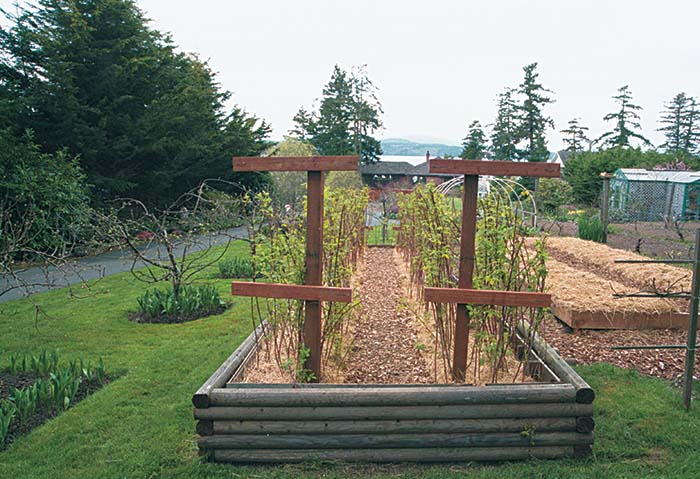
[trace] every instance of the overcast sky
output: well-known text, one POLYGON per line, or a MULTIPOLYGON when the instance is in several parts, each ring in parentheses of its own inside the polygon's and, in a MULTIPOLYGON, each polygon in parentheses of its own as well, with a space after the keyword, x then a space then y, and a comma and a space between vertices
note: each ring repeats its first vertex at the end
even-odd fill
POLYGON ((688 1, 455 1, 423 0, 383 1, 371 0, 335 1, 212 1, 137 0, 156 28, 169 32, 182 50, 196 52, 210 63, 223 87, 233 92, 233 101, 273 125, 275 140, 290 130, 293 115, 302 106, 309 107, 318 98, 336 63, 346 68, 366 63, 370 77, 379 89, 379 97, 385 112, 383 137, 430 138, 458 144, 472 119, 491 124, 495 115, 497 94, 507 86, 517 86, 522 78, 522 66, 538 61, 541 83, 554 91, 556 102, 545 109, 557 126, 549 135, 551 151, 562 146, 560 133, 569 119, 580 116, 595 137, 610 127, 601 118, 616 108, 611 97, 623 84, 629 84, 636 103, 643 107, 641 122, 645 136, 660 144, 658 117, 664 103, 681 91, 700 96, 700 62, 698 36, 700 2, 688 1))

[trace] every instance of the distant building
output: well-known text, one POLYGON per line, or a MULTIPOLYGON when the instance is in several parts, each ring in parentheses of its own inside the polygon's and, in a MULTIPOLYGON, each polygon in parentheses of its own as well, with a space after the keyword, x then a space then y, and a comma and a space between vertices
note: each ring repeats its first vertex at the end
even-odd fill
POLYGON ((571 156, 573 152, 566 150, 562 150, 555 152, 550 152, 546 163, 552 163, 559 164, 563 170, 566 163, 571 156))
POLYGON ((456 175, 430 173, 428 170, 428 161, 424 162, 416 166, 414 166, 407 162, 401 162, 389 161, 383 162, 381 161, 373 164, 361 165, 360 170, 364 183, 371 187, 379 187, 390 184, 400 188, 411 188, 417 183, 421 183, 430 182, 435 184, 439 184, 446 180, 454 177, 456 175))
POLYGON ((700 172, 669 170, 618 169, 611 181, 610 217, 618 221, 657 221, 677 219, 682 220, 700 220, 700 172))

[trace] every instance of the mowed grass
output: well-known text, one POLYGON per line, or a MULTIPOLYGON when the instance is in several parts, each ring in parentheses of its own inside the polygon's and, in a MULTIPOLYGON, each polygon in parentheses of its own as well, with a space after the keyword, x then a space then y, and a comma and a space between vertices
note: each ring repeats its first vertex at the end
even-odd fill
MULTIPOLYGON (((197 455, 190 396, 249 333, 252 327, 247 299, 234 299, 232 308, 223 314, 188 323, 169 325, 136 324, 127 320, 145 286, 126 273, 104 279, 94 284, 92 296, 82 299, 71 298, 65 290, 46 293, 34 297, 49 316, 35 320, 34 308, 28 300, 16 301, 0 305, 0 364, 6 365, 9 354, 57 348, 65 359, 82 352, 88 360, 103 356, 108 369, 120 373, 119 379, 18 441, 0 455, 0 478, 301 478, 312 477, 335 478, 377 477, 428 478, 579 478, 700 477, 700 403, 688 414, 682 408, 680 392, 664 382, 603 364, 578 368, 596 390, 596 440, 593 458, 583 461, 533 461, 521 463, 479 464, 358 466, 335 464, 320 464, 265 466, 233 466, 208 463, 197 455)), ((202 274, 201 280, 213 283, 228 298, 230 280, 216 280, 214 268, 202 274)), ((228 254, 246 255, 246 244, 237 243, 228 254)))

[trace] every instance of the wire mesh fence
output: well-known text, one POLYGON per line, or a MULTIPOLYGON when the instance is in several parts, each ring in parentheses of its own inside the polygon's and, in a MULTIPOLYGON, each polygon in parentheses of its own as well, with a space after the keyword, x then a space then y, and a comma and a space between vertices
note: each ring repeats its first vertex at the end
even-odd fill
POLYGON ((613 178, 610 187, 611 191, 609 209, 610 221, 615 222, 652 221, 672 221, 698 219, 698 186, 670 182, 650 181, 629 181, 613 178))

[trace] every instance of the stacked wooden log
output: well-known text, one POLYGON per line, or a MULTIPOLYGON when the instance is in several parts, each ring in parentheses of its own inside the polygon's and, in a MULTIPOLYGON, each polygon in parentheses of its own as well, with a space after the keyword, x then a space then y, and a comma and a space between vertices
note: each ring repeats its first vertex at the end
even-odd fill
POLYGON ((422 462, 511 460, 533 458, 585 457, 590 453, 593 440, 593 391, 559 356, 539 339, 524 329, 520 333, 532 341, 532 347, 562 382, 549 384, 535 383, 498 385, 479 387, 459 385, 355 385, 343 384, 271 385, 230 383, 230 378, 235 377, 256 348, 256 336, 251 335, 193 397, 200 450, 218 462, 292 462, 312 460, 387 462, 418 461, 422 462))

